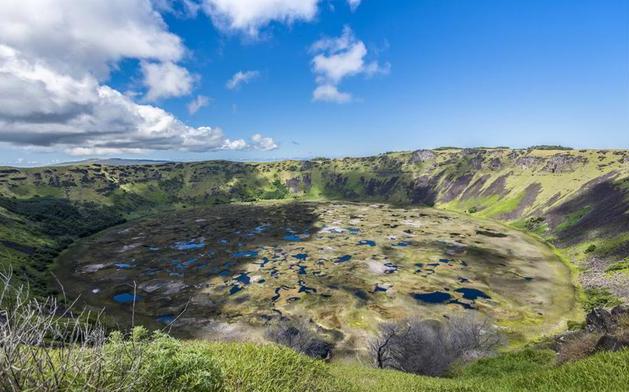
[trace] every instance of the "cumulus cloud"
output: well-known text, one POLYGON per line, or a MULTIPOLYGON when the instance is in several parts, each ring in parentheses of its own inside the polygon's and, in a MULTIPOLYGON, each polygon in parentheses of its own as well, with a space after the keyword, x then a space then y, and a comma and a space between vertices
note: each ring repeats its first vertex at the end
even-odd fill
POLYGON ((349 93, 339 91, 338 86, 345 78, 361 74, 369 77, 379 73, 389 73, 390 64, 380 65, 377 61, 367 62, 366 57, 368 52, 364 43, 356 38, 350 28, 346 25, 340 37, 333 38, 324 38, 314 43, 310 48, 314 56, 312 60, 312 69, 315 74, 317 86, 313 93, 313 100, 343 103, 351 101, 352 97, 349 93))
POLYGON ((207 97, 202 95, 198 95, 195 99, 188 103, 187 108, 189 114, 194 114, 203 107, 208 106, 210 102, 210 98, 207 97))
POLYGON ((260 29, 273 22, 277 22, 290 24, 297 21, 310 21, 316 17, 319 0, 203 0, 202 9, 212 20, 215 26, 224 31, 237 31, 252 37, 257 37, 260 29))
MULTIPOLYGON (((100 0, 84 1, 62 0, 3 0, 0 4, 0 142, 40 149, 63 150, 74 155, 137 153, 152 150, 175 150, 200 152, 254 148, 242 139, 229 139, 219 127, 206 126, 192 127, 183 123, 173 115, 156 106, 136 103, 131 96, 127 96, 105 84, 111 70, 124 58, 140 59, 148 91, 147 100, 189 93, 195 78, 177 64, 186 51, 179 38, 171 32, 148 0, 100 0)), ((202 99, 197 101, 197 107, 204 103, 202 99)))
POLYGON ((231 79, 226 82, 226 87, 231 90, 237 89, 243 84, 248 83, 259 76, 259 71, 239 71, 233 75, 231 79))
POLYGON ((181 122, 171 114, 155 106, 137 104, 120 92, 107 86, 99 84, 95 78, 88 76, 78 79, 59 73, 36 62, 31 62, 14 49, 0 44, 0 84, 2 93, 0 97, 0 140, 18 145, 45 147, 61 147, 70 154, 134 153, 149 150, 165 150, 174 149, 199 152, 228 149, 242 149, 248 147, 244 141, 227 139, 220 128, 208 127, 191 127, 181 122))
POLYGON ((159 63, 154 63, 142 62, 141 67, 144 78, 143 82, 147 89, 146 100, 153 101, 162 98, 177 97, 189 94, 192 89, 194 82, 194 78, 186 69, 171 62, 159 63))
POLYGON ((265 137, 258 133, 259 134, 254 134, 251 138, 253 148, 264 151, 269 151, 274 150, 278 148, 278 146, 273 139, 269 137, 265 137))
POLYGON ((340 103, 346 103, 351 101, 352 97, 349 93, 340 92, 335 85, 327 84, 317 86, 313 92, 313 99, 316 101, 320 101, 340 103))
POLYGON ((94 75, 100 80, 106 79, 113 64, 125 58, 132 58, 165 62, 180 61, 186 50, 178 36, 169 32, 161 16, 153 10, 150 1, 140 0, 77 1, 73 0, 2 0, 0 4, 0 43, 19 49, 25 56, 34 57, 65 73, 75 74, 88 72, 94 75))
POLYGON ((347 1, 349 5, 351 10, 354 11, 356 10, 361 3, 361 0, 347 0, 347 1))

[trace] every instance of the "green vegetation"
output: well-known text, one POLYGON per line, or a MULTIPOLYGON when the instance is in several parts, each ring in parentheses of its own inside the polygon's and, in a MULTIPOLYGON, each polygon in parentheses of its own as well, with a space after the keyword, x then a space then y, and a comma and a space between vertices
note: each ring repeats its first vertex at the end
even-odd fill
POLYGON ((625 272, 625 273, 629 272, 629 260, 623 260, 625 261, 620 261, 612 264, 610 265, 606 268, 606 272, 614 273, 617 272, 625 272))
POLYGON ((559 145, 537 145, 533 146, 527 148, 530 150, 573 150, 573 148, 559 145))
POLYGON ((585 295, 585 299, 583 304, 584 308, 588 311, 598 307, 612 307, 619 304, 623 302, 618 298, 609 292, 609 290, 605 288, 589 288, 584 290, 585 295))
POLYGON ((482 359, 460 369, 456 374, 457 377, 472 378, 490 378, 501 377, 511 375, 518 373, 529 373, 549 369, 555 366, 555 358, 556 354, 550 350, 525 349, 521 351, 503 353, 495 357, 482 359))
POLYGON ((0 197, 0 211, 4 211, 0 221, 0 267, 13 269, 19 277, 30 284, 35 295, 46 295, 57 291, 49 284, 50 278, 49 267, 60 252, 78 238, 85 237, 111 226, 125 222, 121 215, 116 209, 91 202, 73 202, 69 200, 49 197, 37 197, 26 199, 0 197))
POLYGON ((546 351, 539 352, 531 351, 523 353, 506 354, 474 364, 463 370, 461 375, 443 379, 409 375, 398 371, 370 369, 354 365, 333 365, 333 374, 348 381, 359 391, 387 392, 392 391, 519 391, 581 391, 585 390, 608 391, 623 391, 629 381, 629 351, 611 353, 601 353, 582 360, 557 366, 546 351), (484 373, 478 374, 473 373, 486 366, 488 367, 484 373))
POLYGON ((564 219, 555 229, 559 232, 567 229, 575 225, 585 216, 591 211, 592 207, 590 206, 585 206, 579 210, 570 214, 566 215, 564 219))

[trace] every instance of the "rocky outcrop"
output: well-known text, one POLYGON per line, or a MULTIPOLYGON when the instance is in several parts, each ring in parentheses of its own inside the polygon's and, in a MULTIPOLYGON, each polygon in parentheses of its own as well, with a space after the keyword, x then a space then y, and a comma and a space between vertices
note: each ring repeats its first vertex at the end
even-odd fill
POLYGON ((413 164, 421 163, 427 161, 432 160, 436 158, 436 154, 434 152, 430 150, 426 150, 422 149, 423 150, 417 150, 413 152, 412 153, 409 162, 413 164))
POLYGON ((596 308, 589 312, 586 317, 586 330, 589 332, 608 332, 612 331, 615 327, 616 323, 610 312, 605 309, 601 308, 596 308))
POLYGON ((414 204, 421 204, 431 206, 435 204, 438 195, 437 188, 437 181, 431 177, 427 176, 421 176, 413 181, 410 185, 408 196, 409 200, 414 204))
POLYGON ((629 305, 623 304, 614 307, 609 311, 603 308, 595 308, 588 313, 586 317, 586 325, 585 329, 589 332, 613 332, 624 318, 629 317, 629 305))
POLYGON ((629 346, 629 335, 626 334, 618 336, 605 334, 598 341, 595 347, 595 351, 619 351, 629 346))
POLYGON ((515 162, 516 165, 521 169, 527 170, 535 168, 542 163, 544 159, 540 157, 532 156, 522 156, 518 158, 517 158, 515 162))
POLYGON ((291 193, 297 193, 301 192, 301 185, 302 183, 300 178, 292 178, 285 181, 285 184, 291 193))
POLYGON ((499 158, 495 157, 491 159, 488 164, 489 169, 496 171, 500 170, 502 167, 502 162, 499 158))
POLYGON ((577 166, 587 163, 587 159, 583 157, 579 156, 575 156, 568 154, 559 154, 552 157, 547 160, 545 165, 542 170, 548 172, 554 173, 558 173, 573 172, 577 166))

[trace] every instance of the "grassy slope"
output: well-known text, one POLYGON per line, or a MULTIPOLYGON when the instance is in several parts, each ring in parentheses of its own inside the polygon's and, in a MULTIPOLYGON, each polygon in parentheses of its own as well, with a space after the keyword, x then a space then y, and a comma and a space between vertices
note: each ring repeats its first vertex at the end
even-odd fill
POLYGON ((329 365, 306 358, 289 350, 271 345, 261 346, 237 343, 210 343, 210 351, 214 353, 224 373, 226 389, 232 391, 368 391, 378 392, 399 391, 584 391, 622 391, 629 383, 629 350, 613 353, 600 353, 586 359, 559 366, 554 365, 554 357, 551 353, 527 351, 502 355, 472 365, 453 378, 435 378, 418 376, 391 370, 380 370, 363 365, 334 363, 329 365))

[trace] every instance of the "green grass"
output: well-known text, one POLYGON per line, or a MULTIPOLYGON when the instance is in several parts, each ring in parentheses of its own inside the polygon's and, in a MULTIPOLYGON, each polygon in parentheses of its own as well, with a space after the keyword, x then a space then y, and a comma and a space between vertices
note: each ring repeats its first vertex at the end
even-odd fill
POLYGON ((526 391, 623 391, 629 383, 629 350, 613 353, 600 353, 586 359, 556 367, 552 352, 527 350, 519 353, 506 353, 491 359, 482 360, 463 369, 460 374, 450 378, 434 378, 412 375, 390 370, 379 370, 357 365, 331 365, 332 373, 337 377, 348 381, 358 391, 378 392, 409 391, 489 391, 493 392, 526 391))
POLYGON ((610 265, 606 268, 606 272, 612 273, 616 273, 620 272, 625 273, 629 273, 629 260, 623 260, 625 261, 620 261, 612 264, 610 265))
POLYGON ((514 211, 518 207, 525 195, 525 192, 521 192, 514 197, 508 198, 504 198, 491 205, 487 208, 480 211, 479 215, 486 217, 498 217, 502 215, 508 214, 514 211))
MULTIPOLYGON (((208 346, 223 372, 226 391, 270 391, 284 392, 299 391, 340 391, 353 389, 351 385, 339 378, 333 376, 331 372, 332 368, 324 363, 304 356, 290 349, 273 345, 262 345, 247 343, 209 343, 208 346)), ((197 345, 206 343, 193 343, 197 345)))
POLYGON ((470 378, 484 378, 501 377, 515 374, 528 373, 548 369, 554 366, 555 362, 555 353, 550 350, 543 350, 525 349, 520 351, 504 353, 492 358, 483 359, 457 370, 455 373, 457 377, 470 378))
POLYGON ((113 333, 105 346, 97 353, 83 348, 81 352, 66 356, 52 348, 49 355, 53 362, 47 362, 43 371, 26 372, 27 368, 13 369, 22 376, 31 376, 31 382, 36 382, 51 372, 52 367, 62 370, 64 358, 77 358, 60 383, 62 391, 120 390, 165 392, 184 391, 233 392, 345 392, 387 392, 436 391, 448 392, 573 391, 624 391, 629 383, 629 350, 617 352, 601 352, 590 357, 561 365, 556 365, 554 352, 530 349, 517 352, 502 353, 495 357, 474 362, 456 371, 448 379, 414 375, 393 370, 377 369, 365 364, 325 362, 312 359, 286 348, 275 345, 231 342, 218 343, 178 340, 159 333, 150 335, 140 328, 125 340, 120 333, 113 333), (91 363, 101 361, 99 373, 93 373, 97 369, 91 363))
POLYGON ((565 216, 563 221, 554 229, 557 231, 563 231, 569 228, 574 226, 586 215, 592 210, 591 206, 586 206, 577 211, 574 212, 565 216))

